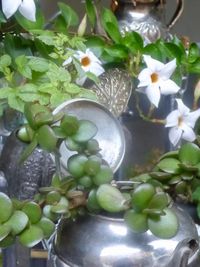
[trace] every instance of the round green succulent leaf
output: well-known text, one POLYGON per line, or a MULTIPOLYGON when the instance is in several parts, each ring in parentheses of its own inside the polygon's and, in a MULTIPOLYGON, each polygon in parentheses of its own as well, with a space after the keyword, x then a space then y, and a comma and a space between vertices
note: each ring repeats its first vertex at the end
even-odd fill
POLYGON ((31 140, 31 139, 27 131, 27 130, 26 126, 23 126, 18 130, 17 135, 17 136, 21 141, 26 142, 30 142, 31 140))
POLYGON ((72 137, 72 139, 76 142, 78 142, 83 143, 88 141, 93 138, 96 134, 97 133, 97 129, 96 125, 91 122, 92 121, 84 120, 80 120, 79 123, 79 128, 77 132, 72 137))
POLYGON ((163 210, 168 205, 169 199, 166 193, 162 192, 157 192, 152 198, 149 203, 148 208, 149 209, 158 209, 163 210))
POLYGON ((43 208, 43 215, 53 221, 57 221, 59 217, 58 214, 54 213, 51 211, 52 205, 45 205, 43 208))
POLYGON ((187 165, 195 165, 199 163, 200 161, 200 149, 196 144, 192 143, 187 143, 183 145, 182 145, 179 151, 179 160, 183 163, 187 165))
POLYGON ((85 163, 87 162, 88 158, 84 155, 77 154, 72 156, 68 159, 67 166, 68 170, 72 176, 77 177, 75 178, 79 178, 85 174, 85 163))
POLYGON ((29 219, 27 215, 22 211, 18 210, 16 210, 5 224, 10 227, 11 227, 11 231, 13 235, 17 235, 23 231, 26 227, 29 221, 29 219))
POLYGON ((45 217, 42 217, 40 221, 38 222, 36 226, 37 226, 42 229, 44 236, 44 238, 48 238, 47 239, 54 233, 55 229, 55 224, 49 219, 45 217))
POLYGON ((9 225, 3 224, 5 225, 0 225, 0 241, 1 241, 7 237, 11 231, 11 227, 9 225))
POLYGON ((69 149, 71 151, 81 151, 82 147, 80 143, 75 142, 72 138, 68 137, 65 141, 65 144, 68 150, 69 149))
POLYGON ((105 210, 109 212, 119 212, 124 210, 128 208, 127 207, 126 200, 121 192, 116 188, 108 184, 101 184, 97 190, 96 195, 99 205, 105 210))
POLYGON ((61 198, 61 194, 57 191, 53 191, 49 192, 46 196, 46 204, 54 205, 55 204, 59 202, 61 198))
POLYGON ((132 206, 136 211, 140 211, 147 207, 150 201, 156 192, 154 186, 148 183, 144 183, 144 184, 139 185, 134 191, 132 195, 132 201, 131 199, 132 205, 132 206))
POLYGON ((64 115, 64 117, 62 118, 60 126, 62 130, 66 135, 66 136, 70 136, 76 134, 79 128, 79 123, 78 119, 74 116, 64 115))
POLYGON ((93 184, 92 180, 90 176, 84 175, 86 176, 84 176, 80 178, 79 177, 78 184, 79 184, 86 188, 90 188, 93 184))
POLYGON ((125 222, 132 231, 138 233, 143 233, 147 231, 148 229, 147 218, 148 218, 146 214, 136 212, 135 210, 127 210, 124 216, 125 222))
POLYGON ((99 172, 93 177, 93 182, 98 186, 102 184, 110 183, 112 181, 113 177, 113 172, 111 168, 109 166, 105 165, 101 165, 99 172))
POLYGON ((180 168, 180 161, 174 158, 166 158, 162 160, 156 165, 160 168, 159 169, 167 173, 172 174, 176 174, 180 173, 181 169, 180 168))
POLYGON ((2 223, 8 220, 11 215, 12 215, 13 211, 13 205, 11 199, 5 194, 1 192, 0 193, 0 205, 1 209, 0 214, 0 223, 2 223))
POLYGON ((170 151, 162 155, 159 159, 159 161, 165 158, 178 158, 179 151, 177 150, 173 151, 170 151))
POLYGON ((9 247, 15 243, 15 236, 11 235, 6 236, 1 242, 0 240, 0 248, 5 248, 9 247))
POLYGON ((41 228, 35 225, 31 225, 31 226, 20 234, 19 239, 20 243, 25 246, 28 247, 32 247, 38 244, 44 237, 44 236, 43 232, 41 228))
POLYGON ((52 152, 56 150, 56 147, 58 139, 57 138, 54 132, 51 128, 51 127, 47 125, 44 125, 40 127, 37 132, 37 139, 38 143, 41 147, 43 149, 49 151, 47 152, 52 152))
POLYGON ((69 204, 69 202, 67 198, 63 196, 59 199, 61 200, 55 205, 52 205, 51 208, 51 212, 54 213, 59 214, 63 214, 68 212, 69 204))
POLYGON ((31 223, 36 223, 41 219, 42 215, 42 211, 39 205, 36 203, 32 201, 30 202, 25 203, 22 209, 22 210, 28 217, 31 223))
POLYGON ((172 177, 172 174, 170 173, 163 172, 159 171, 161 172, 151 172, 150 175, 151 177, 156 179, 162 182, 164 182, 168 180, 172 177))
POLYGON ((178 220, 176 215, 171 209, 167 208, 165 210, 164 209, 165 215, 154 217, 151 218, 150 216, 148 219, 148 227, 153 234, 158 237, 164 239, 166 239, 174 237, 177 233, 178 232, 179 226, 178 220))
POLYGON ((98 153, 96 152, 100 151, 100 149, 98 141, 94 139, 92 139, 88 141, 87 146, 88 147, 86 147, 89 153, 91 154, 98 153))
POLYGON ((97 212, 101 210, 101 207, 97 199, 96 192, 97 192, 96 189, 92 189, 89 194, 88 197, 86 205, 89 211, 92 212, 97 212))

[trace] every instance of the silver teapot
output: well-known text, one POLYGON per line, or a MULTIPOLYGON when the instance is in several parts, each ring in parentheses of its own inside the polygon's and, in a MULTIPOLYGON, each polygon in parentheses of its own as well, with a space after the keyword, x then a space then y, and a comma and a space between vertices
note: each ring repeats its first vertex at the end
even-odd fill
POLYGON ((177 7, 173 16, 169 23, 165 25, 164 18, 164 8, 165 0, 112 0, 111 6, 118 20, 119 26, 122 33, 129 31, 135 31, 139 33, 143 36, 145 43, 150 43, 155 41, 161 37, 165 39, 170 39, 169 31, 174 25, 182 14, 184 6, 184 0, 177 0, 177 7))
POLYGON ((52 253, 51 257, 53 266, 58 267, 187 267, 200 267, 199 240, 195 225, 189 215, 179 208, 173 207, 179 219, 179 230, 176 236, 171 239, 160 239, 154 236, 150 231, 140 234, 133 233, 125 224, 122 218, 112 218, 105 216, 87 214, 79 217, 75 220, 63 219, 58 226, 52 246, 52 253))

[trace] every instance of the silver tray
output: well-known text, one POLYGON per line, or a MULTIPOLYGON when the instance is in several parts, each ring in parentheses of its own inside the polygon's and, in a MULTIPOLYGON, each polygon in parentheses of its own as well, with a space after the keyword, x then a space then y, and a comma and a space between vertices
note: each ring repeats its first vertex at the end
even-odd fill
MULTIPOLYGON (((72 99, 74 100, 67 101, 63 103, 54 110, 53 113, 56 114, 60 112, 63 112, 69 115, 74 115, 81 119, 89 120, 97 126, 98 130, 97 134, 94 138, 98 141, 101 150, 100 152, 103 157, 108 163, 114 172, 118 169, 123 159, 125 152, 125 139, 123 130, 121 124, 107 108, 95 101, 86 99, 72 99)), ((67 169, 67 160, 70 156, 75 154, 66 148, 65 144, 63 143, 60 148, 61 160, 61 166, 67 169)))

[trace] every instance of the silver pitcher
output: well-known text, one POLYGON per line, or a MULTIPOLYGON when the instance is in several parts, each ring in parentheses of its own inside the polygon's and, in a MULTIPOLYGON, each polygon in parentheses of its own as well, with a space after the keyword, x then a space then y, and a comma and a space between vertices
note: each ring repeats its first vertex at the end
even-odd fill
POLYGON ((169 39, 170 37, 169 31, 174 25, 182 14, 184 6, 184 0, 177 0, 177 7, 175 12, 172 18, 168 24, 165 24, 164 19, 165 14, 164 13, 164 8, 165 0, 112 0, 112 4, 111 6, 118 20, 120 29, 122 33, 129 31, 135 31, 139 33, 143 36, 145 43, 150 43, 155 41, 160 38, 169 39))
POLYGON ((54 267, 187 267, 200 267, 199 243, 197 231, 191 218, 181 209, 173 207, 179 219, 179 230, 176 236, 167 240, 155 237, 150 231, 140 234, 133 233, 125 224, 123 219, 106 217, 106 216, 88 214, 77 218, 76 220, 64 219, 59 224, 53 243, 53 247, 52 262, 54 267))

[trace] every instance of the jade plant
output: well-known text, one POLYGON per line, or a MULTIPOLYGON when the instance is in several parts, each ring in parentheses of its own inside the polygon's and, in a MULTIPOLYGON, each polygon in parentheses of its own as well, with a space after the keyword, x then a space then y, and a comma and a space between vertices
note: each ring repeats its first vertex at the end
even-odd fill
POLYGON ((76 117, 70 115, 62 114, 53 115, 49 109, 37 103, 29 104, 25 106, 24 114, 28 123, 18 130, 17 135, 19 139, 27 142, 27 146, 19 161, 25 160, 38 144, 42 148, 56 155, 58 154, 60 145, 64 142, 67 148, 75 153, 67 160, 67 175, 63 175, 59 167, 53 177, 51 185, 47 187, 40 188, 33 200, 20 201, 16 199, 10 199, 5 193, 0 193, 0 204, 1 208, 0 219, 0 246, 5 247, 11 245, 17 237, 20 243, 31 248, 44 238, 49 238, 55 230, 55 224, 61 217, 74 218, 82 213, 91 212, 96 214, 100 212, 107 212, 111 215, 114 213, 122 213, 127 224, 134 232, 139 233, 145 232, 149 229, 155 235, 162 238, 170 238, 175 235, 178 229, 178 219, 173 211, 170 207, 172 203, 168 194, 164 192, 160 185, 148 181, 139 183, 130 184, 128 188, 119 185, 114 179, 114 175, 111 169, 101 156, 101 151, 98 142, 94 139, 97 132, 97 126, 87 120, 80 120, 76 117))

